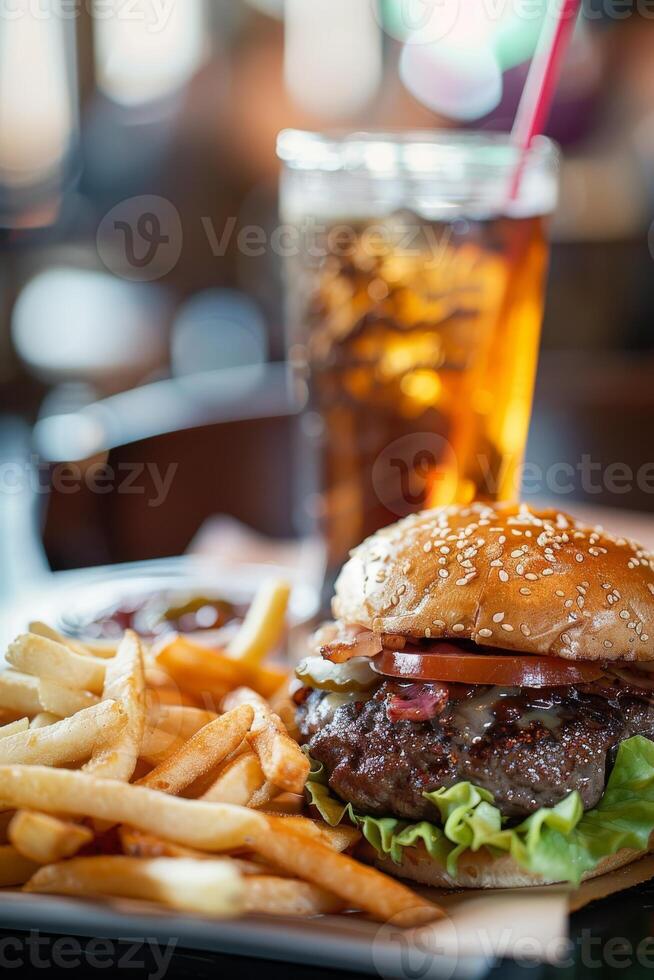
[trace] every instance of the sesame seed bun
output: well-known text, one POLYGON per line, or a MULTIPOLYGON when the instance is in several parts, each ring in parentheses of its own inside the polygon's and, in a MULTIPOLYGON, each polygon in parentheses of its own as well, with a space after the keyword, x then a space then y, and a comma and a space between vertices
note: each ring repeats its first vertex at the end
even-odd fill
POLYGON ((552 510, 534 510, 525 505, 496 505, 474 504, 434 509, 411 516, 374 534, 354 551, 338 578, 333 606, 334 615, 347 624, 359 624, 380 633, 400 634, 412 638, 440 638, 467 640, 486 646, 569 659, 644 661, 654 660, 654 561, 652 555, 636 543, 581 524, 569 515, 552 510))
MULTIPOLYGON (((457 866, 457 874, 454 879, 441 864, 430 857, 422 845, 404 849, 401 864, 396 864, 389 858, 382 858, 367 844, 360 852, 361 857, 391 875, 433 887, 442 888, 510 888, 540 886, 558 883, 558 879, 536 875, 524 869, 508 854, 493 856, 486 848, 476 852, 468 851, 460 856, 457 866)), ((642 858, 648 852, 624 849, 603 859, 593 871, 583 874, 583 881, 609 873, 642 858)))

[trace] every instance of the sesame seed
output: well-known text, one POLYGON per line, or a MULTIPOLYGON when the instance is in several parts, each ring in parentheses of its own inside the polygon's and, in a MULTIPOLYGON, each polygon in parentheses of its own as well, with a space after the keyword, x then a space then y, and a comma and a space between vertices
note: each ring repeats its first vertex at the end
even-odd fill
POLYGON ((555 574, 554 573, 553 569, 549 568, 547 568, 543 570, 542 575, 545 576, 549 576, 553 574, 555 574))
POLYGON ((613 645, 611 641, 607 640, 605 640, 604 643, 604 647, 608 648, 607 649, 612 647, 613 645))
POLYGON ((529 596, 532 594, 530 589, 524 587, 520 589, 520 594, 525 596, 529 596))
POLYGON ((629 618, 629 614, 628 610, 622 610, 620 613, 620 618, 624 620, 628 620, 629 618))
POLYGON ((522 556, 522 551, 520 550, 513 550, 515 551, 511 552, 511 557, 514 558, 521 558, 522 556))
POLYGON ((460 632, 464 631, 465 627, 463 623, 458 623, 452 626, 453 633, 454 632, 460 632))
POLYGON ((509 624, 505 623, 502 624, 502 629, 507 632, 513 632, 513 626, 509 624))
POLYGON ((524 565, 519 563, 516 567, 516 572, 519 576, 524 574, 524 565))
POLYGON ((494 614, 492 618, 495 623, 501 623, 505 617, 505 613, 503 612, 499 612, 495 614, 494 614))
POLYGON ((426 627, 424 633, 426 638, 430 638, 431 636, 431 629, 428 627, 426 627))
POLYGON ((479 630, 479 636, 484 637, 482 638, 487 638, 492 636, 492 630, 487 628, 483 628, 479 630))
POLYGON ((423 550, 425 553, 429 553, 432 549, 432 543, 431 541, 427 541, 423 546, 423 550))
POLYGON ((529 627, 525 624, 521 624, 520 626, 520 630, 525 637, 529 637, 531 635, 531 631, 529 627))
POLYGON ((538 581, 538 576, 534 573, 530 572, 526 574, 525 578, 530 581, 538 581))
POLYGON ((509 581, 509 577, 508 573, 504 570, 502 569, 499 573, 499 577, 502 582, 507 582, 509 581))
POLYGON ((564 598, 565 596, 565 592, 562 590, 556 590, 556 595, 559 597, 564 598))
POLYGON ((641 636, 641 640, 642 642, 646 642, 649 640, 649 636, 648 635, 643 633, 641 636))
POLYGON ((465 578, 460 578, 456 580, 456 585, 459 586, 464 586, 468 584, 468 580, 465 578))
POLYGON ((584 557, 582 553, 577 553, 575 557, 575 558, 578 563, 582 563, 584 561, 584 557))
POLYGON ((439 619, 440 620, 434 620, 432 624, 438 628, 445 628, 446 625, 444 621, 439 619))
POLYGON ((570 634, 566 633, 561 634, 561 639, 565 644, 570 645, 571 643, 571 639, 570 634))
POLYGON ((439 571, 439 576, 444 579, 445 579, 449 577, 449 573, 446 569, 442 568, 439 571))
POLYGON ((442 546, 440 549, 441 554, 446 555, 450 553, 450 548, 447 546, 442 546))

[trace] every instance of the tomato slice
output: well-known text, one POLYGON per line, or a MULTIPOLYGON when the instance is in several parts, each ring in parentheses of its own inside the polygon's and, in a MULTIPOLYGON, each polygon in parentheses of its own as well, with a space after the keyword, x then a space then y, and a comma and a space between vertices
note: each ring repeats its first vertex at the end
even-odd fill
POLYGON ((525 655, 486 653, 478 654, 460 650, 449 644, 442 644, 438 651, 426 653, 385 650, 371 662, 372 669, 382 675, 409 680, 434 681, 512 687, 529 687, 533 688, 567 686, 595 681, 605 675, 601 665, 588 662, 571 662, 552 657, 525 655))

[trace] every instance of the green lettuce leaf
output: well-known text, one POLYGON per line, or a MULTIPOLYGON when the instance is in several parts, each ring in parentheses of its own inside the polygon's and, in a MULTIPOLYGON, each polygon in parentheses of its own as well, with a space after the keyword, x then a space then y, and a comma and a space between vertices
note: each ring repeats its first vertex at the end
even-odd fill
POLYGON ((459 857, 465 852, 486 848, 496 855, 505 851, 530 872, 577 884, 584 873, 593 869, 604 858, 624 849, 645 850, 654 827, 654 741, 635 735, 621 744, 602 799, 594 809, 584 813, 580 796, 575 791, 552 808, 541 808, 517 826, 506 827, 489 791, 465 782, 424 794, 438 813, 440 824, 425 821, 411 823, 390 817, 379 818, 360 813, 331 794, 323 768, 312 760, 312 769, 307 789, 309 799, 327 823, 334 826, 346 819, 360 828, 366 840, 380 853, 399 863, 404 848, 422 844, 432 859, 441 862, 455 879, 459 857))

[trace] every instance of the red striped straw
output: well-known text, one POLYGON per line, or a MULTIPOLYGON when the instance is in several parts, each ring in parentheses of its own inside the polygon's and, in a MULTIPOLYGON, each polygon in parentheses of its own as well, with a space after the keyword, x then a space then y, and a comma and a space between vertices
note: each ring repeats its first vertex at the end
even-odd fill
POLYGON ((551 27, 546 23, 543 27, 537 48, 533 57, 512 130, 512 140, 521 151, 520 160, 512 179, 510 200, 517 200, 527 152, 535 136, 542 133, 548 118, 560 73, 562 61, 570 41, 581 5, 581 0, 553 0, 553 4, 559 4, 559 10, 551 27))

